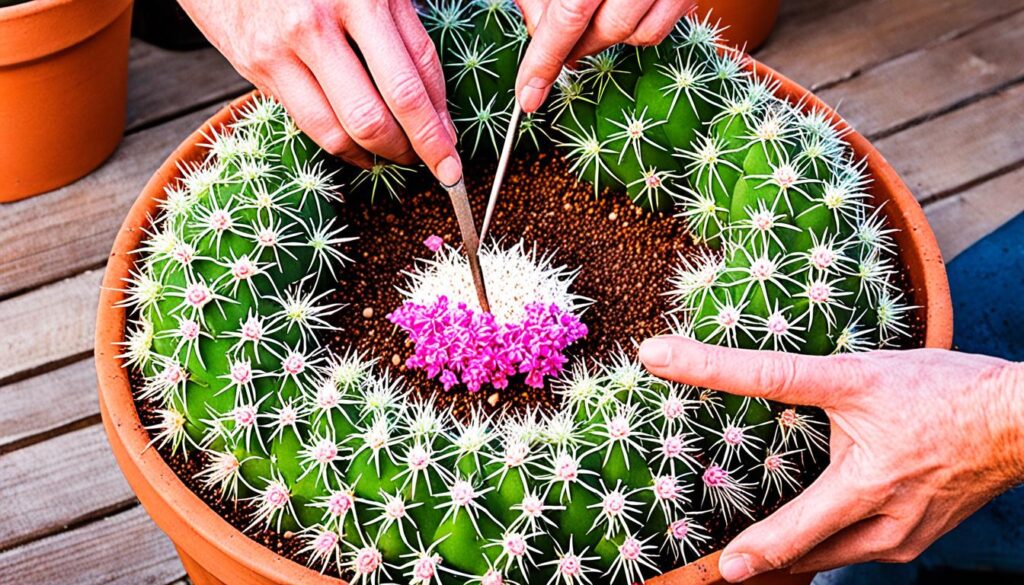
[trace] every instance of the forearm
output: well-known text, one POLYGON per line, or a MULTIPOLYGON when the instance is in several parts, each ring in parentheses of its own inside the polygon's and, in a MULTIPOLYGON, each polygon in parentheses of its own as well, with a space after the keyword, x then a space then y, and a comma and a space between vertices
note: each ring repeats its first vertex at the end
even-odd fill
POLYGON ((990 432, 991 456, 994 462, 993 472, 1003 483, 1006 489, 1024 483, 1024 364, 1012 363, 994 368, 983 384, 993 389, 994 399, 988 404, 989 409, 986 415, 990 432))

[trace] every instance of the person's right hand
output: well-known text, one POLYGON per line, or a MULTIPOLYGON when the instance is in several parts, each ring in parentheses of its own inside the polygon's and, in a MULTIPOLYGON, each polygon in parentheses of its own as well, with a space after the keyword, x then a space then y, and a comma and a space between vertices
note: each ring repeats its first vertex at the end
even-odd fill
POLYGON ((368 167, 374 162, 371 153, 407 165, 421 159, 443 184, 454 184, 462 175, 461 162, 456 150, 456 130, 447 109, 443 74, 435 49, 409 0, 179 0, 196 24, 242 75, 261 90, 279 99, 299 126, 325 150, 359 166, 368 167))

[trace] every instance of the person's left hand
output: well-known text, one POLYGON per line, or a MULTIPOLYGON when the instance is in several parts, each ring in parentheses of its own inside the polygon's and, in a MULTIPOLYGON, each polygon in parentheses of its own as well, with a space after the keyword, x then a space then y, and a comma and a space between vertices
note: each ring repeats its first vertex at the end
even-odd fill
POLYGON ((668 35, 681 17, 695 8, 695 0, 516 0, 523 13, 531 39, 520 67, 516 84, 516 94, 524 111, 530 113, 540 107, 564 65, 600 51, 617 43, 636 45, 655 45, 668 35))
POLYGON ((645 340, 639 357, 653 374, 683 383, 792 404, 822 406, 831 420, 830 465, 811 486, 768 518, 748 528, 726 547, 720 559, 721 576, 730 581, 740 581, 770 570, 789 567, 795 572, 816 571, 872 560, 907 562, 999 493, 1024 480, 1024 366, 996 358, 939 350, 882 351, 821 357, 710 346, 676 336, 645 340))

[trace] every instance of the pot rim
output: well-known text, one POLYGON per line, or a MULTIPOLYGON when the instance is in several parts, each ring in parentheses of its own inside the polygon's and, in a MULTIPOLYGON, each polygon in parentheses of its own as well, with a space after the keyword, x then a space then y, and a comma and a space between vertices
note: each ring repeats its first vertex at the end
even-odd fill
POLYGON ((23 63, 53 54, 86 40, 105 28, 132 5, 132 0, 30 0, 26 3, 0 8, 0 67, 23 63))
MULTIPOLYGON (((254 573, 282 583, 339 584, 339 581, 277 554, 240 532, 198 497, 178 477, 155 449, 146 449, 149 439, 136 410, 129 380, 118 358, 115 343, 123 340, 127 310, 113 306, 124 298, 121 285, 132 265, 130 252, 136 249, 165 185, 178 175, 178 162, 199 156, 199 143, 205 141, 210 129, 230 122, 237 108, 254 97, 255 90, 232 101, 185 140, 154 174, 132 207, 117 236, 104 277, 98 310, 95 349, 101 409, 109 440, 117 445, 118 462, 131 483, 135 469, 159 501, 140 498, 144 507, 163 505, 188 524, 189 529, 221 554, 254 573)), ((926 316, 925 347, 950 348, 952 337, 952 307, 944 265, 936 240, 917 200, 880 153, 861 135, 852 131, 845 137, 858 157, 866 158, 877 189, 889 193, 892 204, 883 208, 890 221, 900 228, 903 241, 900 258, 910 266, 916 303, 922 304, 926 316)), ((747 66, 758 74, 780 80, 779 95, 808 108, 824 109, 843 129, 850 127, 829 107, 798 84, 751 58, 747 66)), ((719 579, 717 561, 721 551, 716 551, 700 559, 652 579, 648 583, 712 583, 719 579)), ((174 543, 187 552, 198 544, 191 541, 174 543)))

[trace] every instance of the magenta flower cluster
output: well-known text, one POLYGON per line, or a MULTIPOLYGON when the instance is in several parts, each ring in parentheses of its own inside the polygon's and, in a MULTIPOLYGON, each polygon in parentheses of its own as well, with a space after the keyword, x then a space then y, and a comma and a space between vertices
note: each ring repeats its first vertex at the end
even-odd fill
POLYGON ((472 392, 478 392, 485 383, 499 389, 507 386, 510 377, 525 373, 525 382, 529 387, 541 388, 546 377, 559 374, 567 361, 564 351, 567 347, 587 334, 587 327, 577 317, 554 304, 532 303, 525 307, 526 316, 520 323, 498 323, 493 314, 474 311, 463 302, 453 306, 444 295, 431 304, 424 305, 408 301, 388 316, 389 320, 407 333, 413 342, 415 351, 405 362, 410 369, 423 369, 431 379, 438 377, 447 391, 461 382, 472 392))

